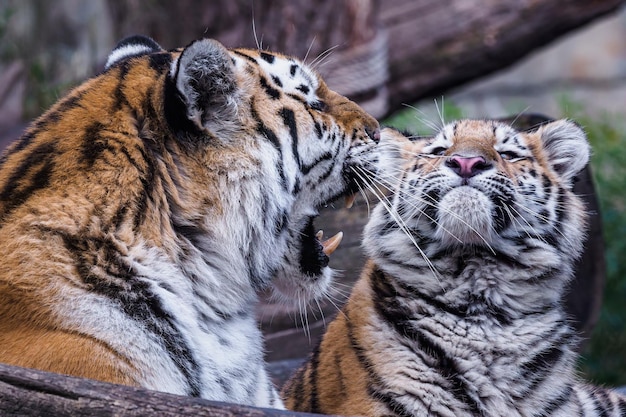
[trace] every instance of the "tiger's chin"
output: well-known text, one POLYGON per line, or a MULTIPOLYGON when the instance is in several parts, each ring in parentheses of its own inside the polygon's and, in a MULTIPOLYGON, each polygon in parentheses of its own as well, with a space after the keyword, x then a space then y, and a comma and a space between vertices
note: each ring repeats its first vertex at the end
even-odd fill
POLYGON ((434 238, 446 246, 487 245, 492 241, 493 228, 493 203, 483 192, 472 187, 462 186, 453 189, 443 196, 438 204, 437 225, 434 238))
MULTIPOLYGON (((315 228, 314 221, 317 216, 311 215, 303 222, 303 226, 297 235, 298 242, 294 245, 297 251, 291 258, 296 258, 297 262, 286 262, 278 272, 273 282, 273 298, 282 304, 293 304, 299 308, 312 301, 321 299, 329 292, 333 278, 333 271, 329 266, 330 257, 339 246, 343 238, 343 232, 339 231, 330 238, 324 239, 324 231, 315 228)), ((348 193, 345 198, 345 205, 348 209, 354 204, 355 194, 348 193)))
POLYGON ((310 301, 322 299, 330 288, 333 276, 333 270, 328 266, 329 257, 339 244, 343 236, 341 232, 323 242, 323 231, 314 232, 313 217, 308 220, 306 228, 299 234, 299 252, 295 263, 286 263, 277 274, 273 282, 273 299, 283 305, 291 305, 300 309, 304 308, 310 301))

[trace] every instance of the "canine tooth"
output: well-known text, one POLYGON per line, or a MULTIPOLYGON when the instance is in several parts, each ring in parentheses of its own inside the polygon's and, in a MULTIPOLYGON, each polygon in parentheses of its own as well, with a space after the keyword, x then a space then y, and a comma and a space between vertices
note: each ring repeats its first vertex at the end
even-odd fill
POLYGON ((323 230, 320 230, 316 233, 315 237, 319 240, 321 241, 323 237, 323 230))
POLYGON ((325 241, 321 242, 321 243, 323 247, 323 252, 328 256, 329 256, 336 250, 340 243, 343 237, 343 232, 339 232, 333 236, 325 241))
POLYGON ((353 206, 354 203, 356 198, 356 194, 351 194, 345 197, 345 207, 349 209, 353 206))

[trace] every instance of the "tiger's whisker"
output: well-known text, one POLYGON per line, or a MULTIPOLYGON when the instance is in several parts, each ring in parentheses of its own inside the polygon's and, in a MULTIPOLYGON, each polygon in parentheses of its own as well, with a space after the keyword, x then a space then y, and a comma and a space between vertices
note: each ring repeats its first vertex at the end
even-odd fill
POLYGON ((317 35, 314 35, 312 40, 302 61, 306 63, 308 56, 315 42, 317 35))
MULTIPOLYGON (((439 275, 431 261, 419 246, 410 232, 403 220, 392 207, 392 204, 380 189, 376 186, 375 182, 372 182, 370 188, 373 194, 378 197, 379 201, 396 222, 401 229, 410 240, 414 246, 418 251, 426 263, 433 274, 438 279, 439 275)), ((355 174, 364 180, 361 174, 355 170, 355 174)))

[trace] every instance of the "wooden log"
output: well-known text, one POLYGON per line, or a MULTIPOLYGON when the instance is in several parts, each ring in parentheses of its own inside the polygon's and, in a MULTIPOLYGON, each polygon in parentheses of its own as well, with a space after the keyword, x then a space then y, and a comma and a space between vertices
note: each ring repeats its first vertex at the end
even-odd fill
POLYGON ((45 416, 64 417, 139 416, 178 417, 182 416, 241 417, 265 417, 312 416, 312 414, 298 413, 272 409, 266 409, 209 401, 203 399, 180 396, 137 388, 72 377, 0 364, 0 416, 35 417, 45 416))
POLYGON ((453 88, 506 67, 561 36, 619 8, 626 0, 383 0, 257 0, 253 2, 225 0, 181 0, 177 2, 139 0, 131 2, 109 1, 119 37, 138 32, 150 34, 168 47, 178 47, 199 36, 214 37, 229 46, 265 47, 312 60, 329 50, 331 54, 316 65, 331 87, 361 103, 377 117, 382 117, 424 98, 444 93, 453 88), (345 72, 353 73, 352 80, 341 75, 345 72), (368 108, 372 99, 377 103, 368 108))
POLYGON ((380 10, 380 19, 382 26, 388 32, 389 50, 388 112, 392 112, 407 104, 411 104, 421 99, 439 95, 470 81, 506 67, 519 60, 531 52, 541 48, 563 35, 597 18, 617 10, 626 1, 622 0, 471 0, 467 1, 447 0, 386 0, 380 10))

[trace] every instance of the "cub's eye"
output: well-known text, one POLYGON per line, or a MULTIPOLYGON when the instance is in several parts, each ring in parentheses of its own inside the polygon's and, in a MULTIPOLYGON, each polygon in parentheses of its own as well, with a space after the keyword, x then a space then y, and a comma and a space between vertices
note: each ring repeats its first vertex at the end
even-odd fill
POLYGON ((436 147, 429 152, 431 155, 442 156, 444 155, 447 149, 445 147, 439 146, 437 147, 436 147))
POLYGON ((310 104, 310 108, 317 111, 323 112, 327 110, 327 104, 322 101, 316 101, 310 104))
POLYGON ((520 158, 520 156, 516 153, 512 151, 503 151, 505 152, 500 152, 500 155, 502 159, 507 160, 511 160, 520 158))

